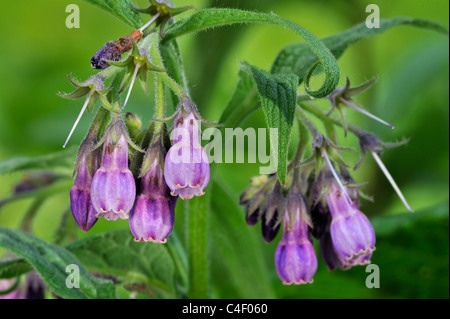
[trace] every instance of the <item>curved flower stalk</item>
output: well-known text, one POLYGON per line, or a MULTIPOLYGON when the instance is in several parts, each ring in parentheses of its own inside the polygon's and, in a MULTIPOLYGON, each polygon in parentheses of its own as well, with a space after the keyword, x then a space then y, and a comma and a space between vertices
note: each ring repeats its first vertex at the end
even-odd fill
POLYGON ((127 219, 129 211, 132 209, 136 194, 136 187, 134 178, 128 167, 128 148, 129 138, 126 130, 125 125, 121 119, 115 119, 109 126, 105 134, 105 139, 103 143, 103 149, 101 165, 94 175, 91 186, 91 194, 92 204, 96 211, 97 218, 103 217, 108 220, 127 219))

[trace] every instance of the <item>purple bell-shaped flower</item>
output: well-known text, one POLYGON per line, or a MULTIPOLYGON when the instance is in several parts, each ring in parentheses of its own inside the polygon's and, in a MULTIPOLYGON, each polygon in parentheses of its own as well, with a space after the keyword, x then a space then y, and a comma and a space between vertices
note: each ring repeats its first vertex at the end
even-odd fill
POLYGON ((309 234, 308 225, 306 221, 307 215, 306 207, 304 200, 295 187, 293 187, 288 195, 287 202, 285 207, 284 220, 283 236, 276 250, 275 259, 275 263, 278 275, 284 284, 299 284, 312 283, 314 275, 317 269, 317 260, 313 246, 309 234))
MULTIPOLYGON (((136 241, 161 243, 165 243, 173 229, 175 218, 174 211, 177 198, 170 195, 170 191, 164 179, 162 167, 163 163, 163 156, 149 156, 143 161, 148 160, 152 161, 148 170, 141 179, 140 193, 137 198, 134 206, 129 218, 129 223, 131 231, 136 241)), ((149 152, 156 152, 162 155, 162 151, 154 149, 149 152)))
POLYGON ((370 263, 371 254, 375 249, 375 235, 373 227, 368 219, 357 207, 353 202, 349 202, 348 198, 343 194, 342 190, 336 183, 332 183, 330 192, 326 196, 326 201, 330 212, 332 216, 332 220, 330 226, 330 233, 335 252, 344 267, 350 267, 354 265, 361 265, 370 263))
POLYGON ((88 137, 81 144, 75 168, 76 174, 75 182, 70 191, 70 205, 73 216, 76 222, 83 232, 88 232, 97 221, 96 212, 92 204, 91 197, 91 184, 94 175, 99 166, 99 152, 96 150, 92 150, 95 144, 95 140, 88 137))
POLYGON ((123 121, 118 121, 110 124, 106 134, 106 138, 104 142, 101 166, 96 172, 92 181, 91 188, 91 195, 92 203, 97 213, 98 218, 103 217, 108 220, 127 219, 128 215, 134 204, 136 193, 136 187, 134 178, 132 173, 128 167, 128 145, 126 129, 123 121))
POLYGON ((173 144, 169 150, 165 158, 164 175, 167 184, 171 191, 171 196, 180 196, 183 200, 190 199, 194 196, 200 196, 204 194, 204 190, 208 184, 210 177, 210 168, 208 158, 206 153, 199 141, 199 128, 197 119, 193 113, 185 113, 181 112, 175 117, 174 124, 174 128, 172 132, 173 144))

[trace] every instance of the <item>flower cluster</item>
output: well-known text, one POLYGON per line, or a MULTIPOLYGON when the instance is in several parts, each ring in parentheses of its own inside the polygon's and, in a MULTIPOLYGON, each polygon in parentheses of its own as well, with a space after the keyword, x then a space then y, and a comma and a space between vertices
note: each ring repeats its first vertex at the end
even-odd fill
MULTIPOLYGON (((246 206, 247 222, 251 226, 261 220, 263 238, 268 243, 274 240, 281 226, 284 232, 276 250, 275 261, 277 273, 284 284, 295 284, 312 283, 318 262, 313 246, 313 236, 320 241, 320 252, 329 269, 333 270, 337 268, 346 269, 356 265, 369 264, 372 253, 375 249, 375 233, 367 217, 359 210, 358 195, 356 191, 351 192, 353 198, 349 200, 333 177, 322 172, 309 191, 311 200, 307 200, 305 193, 295 184, 288 190, 286 196, 280 189, 276 176, 254 178, 251 180, 264 180, 262 184, 248 188, 241 196, 241 204, 246 206), (256 188, 260 188, 250 197, 246 196, 256 188)), ((344 189, 348 192, 346 185, 344 189)))
POLYGON ((203 194, 208 184, 210 171, 208 158, 199 141, 199 122, 208 123, 200 117, 196 107, 183 88, 167 74, 159 50, 159 45, 165 24, 174 16, 192 8, 190 7, 174 7, 169 3, 150 0, 150 5, 145 9, 134 8, 139 11, 153 15, 149 22, 129 35, 107 43, 97 52, 91 60, 92 67, 103 70, 81 84, 68 77, 77 89, 74 93, 60 95, 65 98, 76 99, 86 95, 86 100, 64 146, 64 148, 85 110, 92 112, 98 99, 102 104, 93 121, 86 137, 79 148, 74 171, 75 182, 70 192, 70 200, 73 217, 83 232, 88 232, 100 217, 112 221, 128 219, 131 232, 137 241, 165 243, 174 228, 175 208, 179 196, 184 201, 203 194), (126 114, 124 122, 122 111, 126 106, 136 79, 138 79, 147 94, 147 77, 151 72, 155 77, 155 108, 154 119, 149 127, 143 129, 140 119, 131 113, 126 114), (178 96, 179 104, 175 113, 169 118, 163 119, 166 109, 165 88, 171 89, 178 96), (170 138, 165 122, 173 120, 172 138, 170 138), (123 103, 120 102, 120 94, 128 90, 123 103), (110 87, 106 89, 105 80, 112 77, 110 87), (153 32, 159 25, 160 33, 153 32), (123 54, 129 52, 127 56, 120 60, 123 54))
MULTIPOLYGON (((394 147, 405 143, 388 144, 382 142, 373 135, 362 130, 353 125, 346 123, 346 115, 340 120, 330 117, 331 111, 337 107, 343 115, 344 105, 362 111, 350 97, 368 88, 374 81, 352 88, 348 79, 345 87, 337 89, 328 97, 333 109, 328 113, 324 113, 309 104, 301 104, 297 108, 300 132, 300 140, 296 156, 290 163, 288 171, 288 179, 285 185, 281 185, 276 174, 253 177, 250 181, 251 185, 241 195, 240 204, 245 206, 247 224, 251 226, 261 220, 262 236, 266 243, 270 243, 282 227, 282 236, 275 253, 275 265, 277 273, 283 284, 299 284, 312 283, 318 264, 313 242, 314 238, 318 240, 320 254, 329 270, 348 269, 354 266, 370 264, 375 245, 375 232, 369 220, 360 210, 359 197, 362 193, 351 177, 346 164, 339 152, 347 149, 337 146, 336 137, 333 130, 333 124, 341 126, 345 131, 350 130, 360 139, 361 159, 354 169, 357 169, 365 157, 366 152, 370 151, 407 208, 412 210, 378 156, 385 147, 394 147), (326 123, 329 137, 321 134, 303 110, 308 110, 326 123), (308 140, 308 131, 313 137, 311 157, 303 159, 308 140)), ((385 122, 373 116, 369 116, 381 122, 385 122)), ((364 110, 366 115, 371 114, 364 110)))
MULTIPOLYGON (((143 151, 134 144, 123 120, 119 115, 115 115, 98 143, 94 134, 89 134, 80 146, 75 168, 76 178, 70 193, 71 207, 74 219, 83 231, 87 232, 96 222, 98 218, 114 221, 120 219, 128 219, 131 231, 136 241, 165 243, 173 228, 175 217, 175 207, 178 197, 185 200, 202 195, 209 181, 209 164, 207 156, 199 141, 199 126, 195 113, 191 112, 193 103, 186 97, 179 105, 174 122, 172 134, 173 145, 167 144, 167 130, 164 123, 154 123, 149 130, 148 145, 143 159, 139 162, 139 151, 143 151), (140 163, 139 174, 134 175, 129 166, 133 163, 140 163), (129 149, 137 149, 130 162, 129 149), (102 152, 99 151, 100 146, 104 146, 102 152)), ((129 114, 126 119, 136 122, 136 117, 129 114)))

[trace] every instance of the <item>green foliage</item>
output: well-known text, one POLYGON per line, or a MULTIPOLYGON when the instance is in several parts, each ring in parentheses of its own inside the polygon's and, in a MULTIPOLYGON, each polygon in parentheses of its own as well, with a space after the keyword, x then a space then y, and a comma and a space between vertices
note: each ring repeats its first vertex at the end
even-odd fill
MULTIPOLYGON (((403 25, 409 25, 438 32, 448 35, 449 30, 444 25, 427 20, 401 17, 391 19, 380 19, 380 28, 367 28, 365 22, 356 25, 349 29, 338 34, 327 37, 322 39, 323 42, 337 59, 341 57, 348 47, 360 40, 373 36, 379 35, 396 26, 403 25)), ((310 70, 318 61, 316 55, 306 43, 295 43, 289 45, 280 51, 272 66, 271 72, 276 74, 281 73, 287 74, 292 73, 297 74, 302 81, 310 70)))
POLYGON ((140 27, 143 23, 141 18, 139 14, 131 6, 131 0, 83 0, 106 11, 117 18, 121 21, 136 29, 140 27))
MULTIPOLYGON (((381 289, 366 289, 364 282, 367 275, 362 266, 346 271, 329 272, 321 261, 313 286, 282 286, 275 273, 273 262, 275 240, 270 246, 261 242, 260 227, 249 227, 246 224, 243 209, 238 206, 238 194, 243 189, 242 180, 249 178, 253 167, 247 164, 215 167, 226 179, 211 175, 211 184, 206 191, 208 196, 190 201, 186 242, 181 243, 173 232, 166 245, 134 242, 128 229, 95 233, 112 226, 101 221, 89 233, 94 233, 65 247, 50 244, 25 233, 0 227, 0 244, 19 258, 0 261, 0 278, 13 278, 36 269, 54 293, 67 298, 116 298, 114 284, 91 275, 90 272, 114 277, 117 289, 139 291, 148 297, 205 297, 213 296, 218 298, 448 298, 448 200, 437 206, 427 206, 448 197, 448 93, 442 102, 442 92, 446 92, 448 73, 440 61, 428 64, 421 62, 432 59, 430 39, 419 35, 415 49, 416 39, 403 39, 403 33, 386 35, 391 41, 380 41, 377 53, 367 59, 363 52, 350 52, 351 64, 343 58, 341 66, 347 74, 370 77, 374 71, 367 66, 382 66, 375 72, 380 75, 395 63, 391 52, 406 60, 404 67, 396 75, 400 80, 390 87, 389 77, 382 79, 385 86, 378 92, 378 103, 386 102, 380 97, 388 91, 388 103, 377 109, 386 114, 402 114, 399 135, 414 135, 410 147, 401 156, 383 158, 408 187, 416 187, 417 203, 425 207, 414 214, 385 215, 397 210, 391 203, 392 192, 379 178, 369 181, 378 201, 374 205, 363 205, 364 212, 368 212, 377 234, 376 250, 371 261, 381 267, 381 289), (64 283, 69 274, 64 271, 69 262, 81 266, 81 289, 66 289, 64 283), (415 60, 405 55, 406 51, 417 54, 422 60, 415 60), (417 156, 417 152, 433 155, 432 159, 417 156), (414 113, 412 104, 419 104, 414 113)), ((340 73, 336 62, 354 43, 383 33, 396 26, 409 25, 449 35, 447 26, 424 19, 404 18, 381 20, 381 29, 368 29, 363 22, 335 35, 319 40, 307 30, 274 14, 228 9, 202 9, 167 26, 165 37, 159 45, 168 74, 187 91, 200 83, 187 84, 180 48, 186 46, 192 50, 186 54, 189 78, 194 73, 214 89, 210 102, 223 105, 229 78, 208 71, 209 56, 219 49, 223 59, 234 60, 243 55, 241 42, 258 39, 260 34, 230 31, 229 49, 223 50, 188 38, 179 42, 179 36, 232 24, 249 24, 249 23, 279 25, 300 35, 306 40, 283 47, 273 63, 270 74, 246 63, 241 64, 235 91, 220 118, 225 127, 238 127, 261 103, 267 127, 278 127, 278 176, 283 183, 286 175, 289 144, 297 89, 318 61, 316 72, 325 71, 324 83, 316 92, 306 87, 307 94, 322 98, 336 88, 340 73), (193 59, 205 63, 204 73, 198 65, 190 66, 193 59)), ((19 25, 16 36, 13 29, 9 38, 12 46, 24 46, 22 52, 33 53, 33 59, 21 58, 21 65, 15 65, 7 49, 2 52, 11 63, 5 66, 5 72, 27 74, 19 88, 30 90, 30 95, 12 90, 15 81, 4 83, 4 98, 0 103, 7 103, 0 129, 11 134, 0 150, 8 154, 13 145, 22 153, 33 147, 33 153, 60 147, 47 138, 50 136, 65 135, 68 113, 50 107, 62 102, 45 96, 49 86, 59 90, 62 69, 65 72, 68 58, 74 66, 85 66, 89 70, 89 57, 93 48, 99 48, 98 38, 94 37, 92 28, 80 29, 80 44, 65 55, 59 53, 73 44, 69 31, 51 26, 61 40, 52 44, 58 54, 52 55, 47 51, 47 37, 36 37, 27 23, 13 23, 19 25), (13 42, 21 38, 19 35, 29 32, 40 42, 35 44, 30 36, 30 41, 13 42), (34 130, 36 123, 45 128, 51 122, 51 135, 44 130, 34 130), (47 144, 43 146, 38 134, 44 131, 47 144), (51 82, 41 81, 42 74, 51 82)), ((0 163, 0 175, 28 170, 72 169, 76 147, 39 157, 16 157, 0 163)), ((131 0, 86 0, 86 2, 103 9, 135 29, 144 24, 139 14, 130 7, 131 0)), ((45 198, 64 190, 66 195, 73 181, 67 177, 51 185, 0 201, 1 221, 7 220, 10 206, 4 207, 3 204, 29 198, 45 198)), ((323 20, 322 12, 313 14, 310 18, 321 25, 310 29, 318 33, 339 26, 340 19, 323 20)), ((258 55, 268 66, 273 58, 265 52, 252 51, 251 45, 247 45, 245 54, 250 57, 258 55)), ((105 37, 116 37, 123 29, 112 26, 101 30, 105 37)), ((136 112, 142 112, 149 99, 137 98, 127 108, 139 107, 136 112)), ((119 87, 112 83, 123 81, 122 73, 110 84, 114 86, 108 95, 116 100, 119 87)), ((51 232, 46 221, 33 220, 42 232, 51 232)), ((252 118, 251 127, 264 126, 262 116, 252 118)), ((191 96, 197 102, 208 95, 200 89, 191 96)), ((279 32, 280 44, 290 42, 289 33, 279 32)), ((434 47, 439 57, 449 56, 442 46, 434 47)), ((342 14, 346 21, 361 21, 361 17, 342 14)), ((365 178, 373 173, 370 166, 361 174, 365 178)), ((13 182, 8 175, 3 176, 6 185, 13 182)), ((297 19, 301 25, 307 25, 308 20, 297 19)), ((115 223, 114 227, 125 227, 125 223, 115 223)), ((263 34, 268 46, 273 44, 263 34)), ((173 108, 177 98, 172 94, 173 108)), ((82 67, 70 71, 83 72, 82 67)), ((113 67, 104 72, 115 73, 113 67)), ((335 4, 326 4, 338 11, 335 4)), ((290 15, 286 4, 286 12, 280 15, 290 15)), ((390 16, 399 15, 392 9, 390 16)), ((104 17, 98 15, 99 25, 104 17)), ((389 16, 387 6, 383 14, 389 16)))
POLYGON ((257 109, 258 97, 255 83, 245 66, 241 65, 238 77, 238 82, 231 98, 223 112, 219 122, 222 123, 225 127, 229 127, 233 125, 238 126, 250 114, 257 109))
POLYGON ((99 273, 123 277, 127 279, 145 283, 161 294, 160 296, 170 295, 175 297, 175 285, 176 279, 174 263, 166 245, 147 243, 138 243, 134 242, 129 230, 116 230, 87 237, 68 246, 67 249, 77 256, 87 269, 99 273))
POLYGON ((306 29, 280 17, 273 14, 271 15, 263 13, 232 9, 205 9, 198 11, 189 17, 177 22, 167 30, 164 40, 168 40, 182 35, 209 29, 214 27, 234 24, 251 23, 271 24, 281 26, 302 36, 307 44, 316 55, 321 64, 326 76, 324 82, 320 88, 314 91, 306 87, 306 91, 312 96, 318 98, 324 97, 331 93, 336 87, 339 81, 340 74, 339 67, 334 57, 321 41, 306 29))
POLYGON ((211 248, 214 252, 212 255, 214 266, 213 271, 213 282, 216 287, 222 287, 222 289, 229 292, 229 297, 236 298, 273 298, 275 295, 270 280, 269 272, 264 261, 264 255, 262 250, 260 236, 259 232, 255 232, 253 228, 249 228, 244 221, 244 214, 241 209, 237 204, 238 197, 234 195, 226 184, 222 181, 215 180, 213 185, 215 196, 212 206, 213 211, 211 225, 214 230, 221 229, 221 231, 213 231, 211 248))
POLYGON ((284 185, 286 181, 289 145, 295 112, 297 97, 297 89, 298 77, 293 74, 272 75, 253 66, 244 63, 243 67, 248 68, 256 84, 261 101, 262 108, 265 114, 266 122, 268 128, 277 128, 275 135, 271 130, 270 135, 272 151, 273 156, 277 159, 277 172, 280 182, 284 185))
POLYGON ((39 273, 48 286, 59 296, 67 298, 115 298, 115 287, 111 281, 96 278, 86 270, 77 258, 65 248, 46 243, 42 240, 21 231, 3 228, 0 228, 0 246, 4 247, 14 253, 18 256, 22 257, 34 267, 39 273), (66 267, 71 264, 78 265, 80 272, 80 289, 71 289, 66 286, 66 278, 70 275, 66 271, 66 267))
POLYGON ((29 263, 27 263, 24 259, 20 259, 16 258, 16 259, 5 260, 1 260, 0 263, 0 278, 4 278, 8 279, 11 278, 15 278, 32 270, 32 268, 29 263))
POLYGON ((73 160, 76 154, 76 148, 75 147, 53 153, 40 156, 31 156, 15 157, 11 159, 0 162, 0 175, 3 174, 10 173, 27 170, 32 170, 43 169, 41 170, 60 168, 67 168, 72 166, 73 160))

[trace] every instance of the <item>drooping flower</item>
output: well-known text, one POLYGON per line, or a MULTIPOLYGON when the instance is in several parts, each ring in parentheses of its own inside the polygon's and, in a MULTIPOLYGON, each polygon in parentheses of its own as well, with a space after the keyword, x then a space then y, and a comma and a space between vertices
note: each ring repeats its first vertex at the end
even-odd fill
POLYGON ((279 231, 280 227, 280 215, 282 214, 284 198, 279 181, 277 181, 275 185, 271 191, 267 195, 265 199, 264 211, 261 215, 262 234, 265 242, 269 243, 275 238, 279 231))
POLYGON ((375 248, 375 235, 374 230, 370 222, 367 218, 357 207, 353 202, 349 202, 338 185, 332 183, 330 191, 326 196, 326 201, 330 212, 332 216, 332 220, 330 226, 330 233, 333 245, 338 258, 346 266, 361 265, 370 263, 370 258, 375 248))
POLYGON ((106 136, 103 147, 101 166, 96 172, 92 181, 91 188, 91 195, 92 203, 97 213, 98 218, 103 217, 108 220, 127 219, 129 213, 133 206, 136 194, 136 187, 134 177, 128 167, 128 136, 126 132, 125 124, 120 120, 111 123, 106 132, 106 136))
POLYGON ((267 193, 267 177, 266 175, 251 177, 250 182, 251 186, 244 190, 240 196, 239 204, 245 206, 245 212, 246 214, 245 218, 248 226, 252 226, 256 224, 260 219, 265 210, 263 207, 264 203, 267 193))
POLYGON ((204 190, 209 183, 210 173, 209 161, 206 153, 199 141, 199 128, 197 120, 193 113, 185 113, 181 112, 175 117, 174 124, 174 128, 172 132, 173 144, 169 150, 165 158, 164 175, 167 184, 171 190, 171 196, 180 196, 183 200, 190 199, 195 196, 200 196, 204 194, 204 190))
POLYGON ((310 238, 308 229, 306 205, 302 196, 298 192, 296 187, 292 187, 290 192, 287 198, 284 215, 283 236, 276 250, 275 258, 275 262, 277 273, 283 284, 299 284, 312 283, 314 275, 317 269, 317 260, 313 246, 310 238))
POLYGON ((91 188, 92 178, 99 166, 99 155, 97 150, 93 150, 94 144, 95 146, 94 140, 88 137, 81 144, 75 168, 76 174, 76 180, 70 191, 70 203, 72 214, 76 222, 83 232, 90 230, 97 220, 96 211, 91 200, 91 188))
POLYGON ((144 161, 150 161, 149 169, 141 179, 141 186, 140 193, 130 214, 129 222, 131 231, 135 238, 135 241, 139 241, 161 243, 165 243, 173 229, 175 218, 174 212, 177 198, 170 195, 170 191, 164 179, 162 167, 163 163, 163 152, 160 148, 150 149, 150 150, 144 161))

